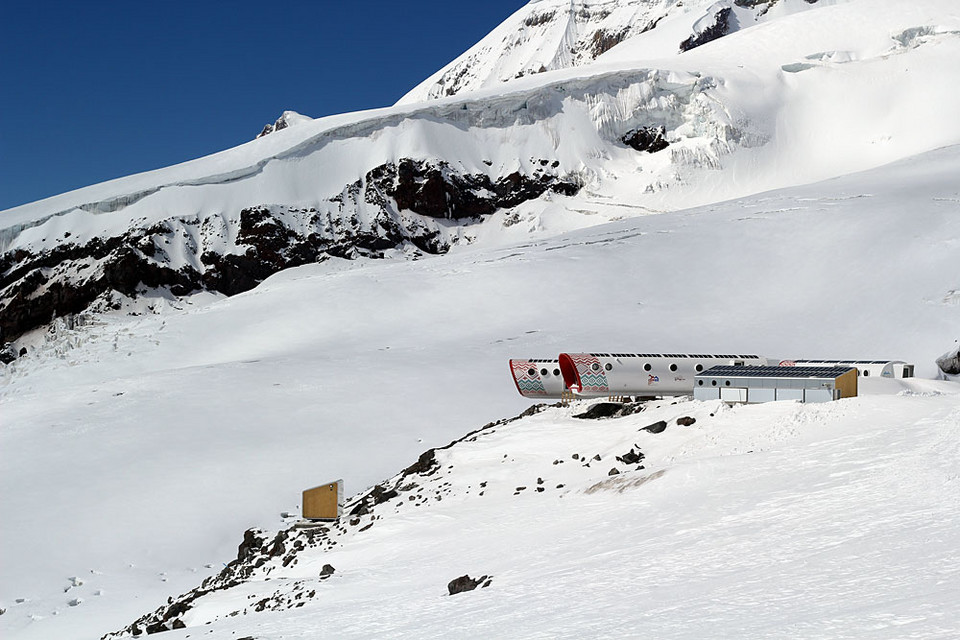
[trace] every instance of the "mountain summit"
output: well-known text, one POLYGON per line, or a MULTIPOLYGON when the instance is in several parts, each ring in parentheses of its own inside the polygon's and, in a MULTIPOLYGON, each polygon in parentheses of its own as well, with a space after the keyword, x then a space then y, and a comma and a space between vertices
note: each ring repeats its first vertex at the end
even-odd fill
POLYGON ((694 0, 690 2, 677 2, 670 0, 533 0, 515 13, 474 46, 406 94, 397 104, 407 104, 447 97, 494 86, 535 74, 589 65, 623 42, 650 34, 644 40, 655 44, 654 57, 667 58, 738 30, 773 17, 804 10, 819 0, 694 0), (776 6, 777 10, 768 17, 768 12, 776 6))

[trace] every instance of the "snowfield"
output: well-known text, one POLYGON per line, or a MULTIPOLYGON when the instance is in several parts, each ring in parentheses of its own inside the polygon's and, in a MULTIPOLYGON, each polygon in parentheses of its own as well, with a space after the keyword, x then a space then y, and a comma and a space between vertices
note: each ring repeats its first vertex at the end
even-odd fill
POLYGON ((405 240, 373 259, 360 251, 280 270, 238 296, 208 288, 177 296, 167 288, 140 287, 16 337, 26 354, 0 369, 0 630, 3 639, 102 638, 159 609, 170 638, 568 637, 959 638, 960 381, 937 380, 934 361, 960 337, 960 12, 954 0, 885 0, 669 3, 584 1, 581 13, 553 0, 536 0, 394 107, 312 120, 292 113, 287 127, 213 156, 79 190, 0 213, 1 321, 14 287, 40 286, 20 300, 24 309, 61 285, 102 277, 107 259, 84 254, 46 265, 63 247, 116 243, 147 265, 211 275, 203 256, 257 256, 239 237, 243 208, 264 207, 263 228, 309 236, 317 219, 374 234, 390 221, 438 239, 447 253, 432 256, 405 240), (577 418, 590 404, 528 410, 508 374, 510 357, 552 358, 561 352, 755 353, 772 358, 898 358, 916 364, 916 380, 865 380, 859 397, 818 406, 787 403, 734 407, 685 399, 650 402, 632 415, 599 421, 577 418), (519 201, 477 218, 430 216, 399 207, 370 172, 403 160, 445 163, 446 176, 568 178, 578 191, 545 189, 519 201), (302 490, 341 478, 355 503, 378 484, 398 493, 317 537, 295 529, 302 490), (737 20, 729 35, 680 54, 679 41, 709 28, 726 8, 737 20), (628 147, 623 136, 637 127, 662 133, 669 146, 652 152, 628 147), (492 577, 489 586, 450 597, 446 584, 463 575, 492 577), (429 449, 438 449, 430 473, 404 474, 429 449), (119 241, 135 231, 136 247, 119 241))
MULTIPOLYGON (((934 359, 955 339, 960 148, 950 148, 857 176, 666 215, 639 217, 541 241, 495 249, 463 248, 448 255, 413 261, 346 261, 286 270, 249 293, 179 311, 101 318, 96 323, 38 337, 34 353, 3 370, 2 490, 5 516, 0 526, 4 575, 0 624, 17 638, 92 637, 117 629, 194 586, 234 557, 244 529, 281 528, 280 512, 296 512, 302 490, 341 476, 355 494, 413 463, 424 449, 441 445, 529 405, 514 390, 506 362, 512 357, 550 357, 561 351, 618 349, 700 352, 714 348, 776 357, 893 357, 915 362, 922 378, 935 375, 934 359)), ((563 500, 591 503, 581 493, 606 476, 610 452, 637 444, 648 457, 648 470, 668 470, 661 482, 609 497, 575 517, 576 529, 541 497, 502 495, 482 516, 428 511, 380 523, 369 532, 385 545, 367 560, 364 536, 335 551, 355 560, 316 557, 339 570, 323 589, 346 580, 353 567, 365 596, 346 609, 319 597, 296 613, 324 620, 349 615, 355 635, 431 634, 463 617, 442 598, 445 583, 469 571, 497 575, 491 588, 457 600, 486 611, 483 624, 544 624, 549 636, 564 630, 550 616, 521 616, 518 595, 490 605, 504 581, 527 595, 543 588, 541 571, 568 566, 537 599, 561 598, 556 609, 581 612, 584 584, 607 584, 598 574, 585 581, 575 566, 672 573, 670 557, 703 558, 679 573, 687 576, 704 562, 730 562, 731 535, 717 537, 717 503, 736 484, 713 485, 734 470, 752 481, 737 489, 742 500, 772 501, 782 488, 795 485, 785 459, 813 460, 839 474, 833 460, 861 440, 865 453, 847 466, 868 478, 879 467, 900 481, 914 474, 898 495, 915 507, 956 508, 944 487, 901 467, 953 465, 960 385, 919 381, 826 408, 774 405, 730 410, 717 416, 752 416, 742 441, 729 421, 699 419, 691 449, 702 461, 677 471, 655 441, 596 441, 596 424, 576 432, 563 411, 536 416, 537 430, 566 429, 555 446, 606 462, 570 486, 563 500), (783 411, 797 425, 773 458, 716 459, 777 440, 783 411), (380 608, 386 596, 408 598, 406 607, 450 610, 449 620, 407 616, 396 610, 394 630, 380 608), (541 531, 567 532, 578 544, 529 560, 524 538, 539 546, 541 531), (629 561, 611 551, 634 547, 660 549, 629 561), (418 553, 434 557, 435 573, 412 570, 418 553), (634 519, 635 501, 671 507, 634 519), (655 491, 686 477, 690 496, 655 491), (392 543, 379 538, 381 529, 404 531, 392 543), (927 429, 944 443, 910 437, 927 429), (509 545, 494 529, 519 532, 509 545), (699 477, 690 470, 706 465, 714 470, 699 477), (611 554, 592 555, 590 540, 611 554), (705 512, 694 507, 710 491, 705 512)), ((873 623, 900 621, 908 601, 928 596, 932 603, 914 623, 925 634, 942 628, 932 612, 958 585, 948 574, 932 576, 923 565, 941 559, 947 571, 954 547, 949 517, 934 514, 921 559, 893 548, 917 549, 915 522, 885 502, 887 492, 837 480, 829 511, 838 522, 907 518, 877 540, 865 584, 891 584, 888 591, 864 590, 860 603, 875 602, 873 623)), ((843 585, 812 579, 815 591, 763 585, 764 576, 792 574, 759 567, 743 592, 771 610, 769 635, 796 623, 796 636, 866 631, 843 585), (808 615, 813 602, 849 604, 831 622, 808 615)), ((803 563, 788 550, 816 544, 797 532, 822 526, 818 519, 769 530, 761 509, 735 529, 744 533, 738 544, 783 554, 798 572, 803 563)), ((698 620, 729 631, 761 631, 755 609, 738 609, 712 589, 697 596, 726 612, 698 620)), ((802 505, 820 517, 812 485, 797 485, 768 516, 776 521, 802 505)), ((632 612, 636 624, 651 624, 644 608, 620 596, 622 587, 591 598, 592 606, 632 612)), ((516 454, 511 448, 479 454, 456 481, 475 490, 486 459, 516 454)), ((533 462, 511 485, 532 487, 563 450, 533 462)), ((258 637, 288 637, 299 618, 272 617, 258 637)), ((830 537, 864 548, 861 532, 837 525, 830 537)), ((607 624, 601 616, 581 621, 583 634, 607 624)), ((217 622, 229 638, 237 621, 217 622)), ((702 608, 668 599, 661 606, 702 608)), ((231 604, 203 604, 224 614, 231 604)), ((463 500, 463 510, 489 507, 463 500)))
POLYGON ((184 617, 188 626, 212 630, 212 638, 248 634, 258 638, 376 637, 603 637, 607 636, 800 638, 953 637, 960 627, 955 601, 960 592, 956 526, 960 410, 954 386, 918 380, 896 395, 865 397, 821 407, 784 403, 728 409, 719 403, 660 403, 628 418, 586 422, 570 416, 584 407, 547 410, 523 421, 486 430, 438 456, 440 471, 427 482, 361 516, 330 552, 300 552, 299 562, 285 568, 275 559, 241 586, 200 599, 184 617), (493 576, 490 587, 448 597, 445 584, 462 574, 493 576), (616 460, 634 446, 648 454, 640 468, 616 460), (256 607, 289 600, 292 611, 255 613, 256 607), (658 419, 669 422, 666 432, 655 435, 641 430, 658 419), (324 563, 337 569, 330 579, 319 578, 324 563), (677 426, 680 417, 696 418, 694 426, 677 426))

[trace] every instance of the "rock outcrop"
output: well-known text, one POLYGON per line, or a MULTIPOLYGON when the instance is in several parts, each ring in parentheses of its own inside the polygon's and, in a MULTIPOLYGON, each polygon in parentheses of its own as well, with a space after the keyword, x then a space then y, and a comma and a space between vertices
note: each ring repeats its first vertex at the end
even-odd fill
POLYGON ((484 174, 459 174, 445 163, 403 158, 397 162, 378 165, 321 206, 304 208, 279 205, 257 205, 210 217, 174 216, 145 228, 132 228, 121 234, 78 242, 65 241, 43 251, 15 247, 0 256, 0 340, 7 342, 58 317, 81 313, 98 301, 109 300, 113 291, 131 298, 160 289, 178 297, 203 290, 232 295, 247 291, 280 270, 331 258, 384 257, 388 251, 406 249, 425 254, 442 254, 460 239, 457 230, 549 192, 574 196, 582 186, 574 176, 561 174, 556 160, 540 160, 531 174, 517 172, 494 178, 484 174), (459 226, 438 224, 438 220, 461 222, 459 226))

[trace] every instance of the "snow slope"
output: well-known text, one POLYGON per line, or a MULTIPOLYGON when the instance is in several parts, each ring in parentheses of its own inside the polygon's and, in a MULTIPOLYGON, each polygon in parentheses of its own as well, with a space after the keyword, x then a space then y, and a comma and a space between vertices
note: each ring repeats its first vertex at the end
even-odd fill
POLYGON ((596 422, 571 417, 584 407, 554 408, 518 422, 489 428, 436 455, 439 466, 430 476, 398 478, 399 495, 329 533, 333 547, 296 531, 284 541, 285 551, 268 559, 243 584, 196 599, 181 619, 188 628, 170 637, 185 637, 202 629, 215 639, 247 634, 260 638, 468 637, 605 637, 613 635, 680 638, 729 637, 773 638, 953 637, 960 629, 960 614, 953 604, 960 592, 956 529, 960 404, 956 385, 917 380, 899 395, 876 395, 820 406, 782 403, 728 409, 719 402, 652 403, 639 415, 596 422), (446 583, 462 575, 493 577, 489 587, 449 597, 446 583), (638 449, 647 454, 641 465, 622 463, 623 456, 638 449), (662 419, 668 426, 662 434, 647 433, 643 428, 662 419), (332 578, 320 578, 324 564, 336 568, 332 578), (677 425, 680 418, 694 418, 693 426, 677 425))
MULTIPOLYGON (((778 357, 893 357, 916 362, 919 376, 934 376, 934 360, 956 336, 957 254, 960 150, 955 146, 864 174, 686 211, 631 219, 539 241, 496 248, 463 247, 447 255, 406 262, 336 261, 284 271, 250 292, 200 307, 132 318, 119 316, 58 333, 3 372, 0 491, 4 515, 1 525, 0 633, 15 638, 94 637, 123 626, 215 573, 233 557, 244 528, 278 528, 280 511, 296 511, 302 489, 342 476, 351 494, 395 474, 424 451, 528 406, 514 389, 505 364, 510 357, 551 356, 563 350, 743 350, 778 357)), ((866 397, 825 417, 812 438, 825 429, 878 430, 867 451, 891 445, 884 434, 910 431, 896 416, 912 416, 949 441, 958 387, 921 385, 915 391, 948 393, 912 403, 909 396, 874 401, 866 397), (873 424, 889 408, 889 423, 873 424)), ((662 530, 700 528, 670 554, 713 540, 710 517, 677 508, 663 514, 662 530)), ((618 549, 614 534, 632 514, 605 503, 591 521, 617 525, 596 536, 587 528, 570 535, 611 538, 601 548, 618 549)), ((434 540, 419 519, 403 535, 413 549, 441 545, 451 529, 442 524, 434 540)), ((769 478, 761 504, 792 478, 775 462, 742 472, 769 478)), ((457 570, 498 573, 513 586, 543 575, 547 562, 514 579, 481 562, 457 570)), ((565 546, 552 559, 566 558, 553 596, 580 581, 565 546)), ((493 525, 465 520, 481 560, 498 548, 479 543, 493 525)), ((362 607, 351 621, 358 635, 378 635, 377 617, 362 607)), ((437 576, 454 579, 451 555, 426 576, 431 594, 443 593, 437 576)), ((427 636, 443 622, 407 619, 396 633, 427 636)), ((749 409, 756 432, 748 437, 764 440, 768 409, 749 409)), ((926 586, 939 599, 956 587, 952 573, 926 586)), ((863 493, 832 498, 836 513, 859 506, 863 493)), ((874 574, 879 582, 913 576, 910 566, 874 574)), ((613 553, 594 557, 596 572, 622 565, 613 553)), ((931 554, 947 549, 951 539, 936 528, 931 554)), ((783 600, 798 617, 813 596, 783 600)), ((746 616, 721 619, 731 634, 749 622, 746 616)), ((939 488, 912 492, 918 505, 937 496, 939 488)), ((765 526, 759 513, 736 531, 747 532, 765 526)), ((888 541, 914 547, 900 527, 888 541)), ((613 593, 600 604, 618 610, 624 603, 613 593)), ((370 561, 397 548, 370 546, 370 561)), ((443 524, 468 508, 426 519, 443 524)), ((922 467, 926 439, 911 454, 922 467)), ((819 464, 826 464, 847 446, 838 444, 819 464)), ((769 541, 803 541, 783 531, 769 541)), ((870 455, 864 455, 858 473, 870 473, 870 455)), ((758 608, 775 606, 757 590, 758 608)), ((520 518, 520 501, 505 514, 520 518)), ((338 570, 361 565, 338 559, 338 570)), ((798 448, 777 455, 795 459, 798 448)), ((496 607, 518 611, 504 599, 496 607)))

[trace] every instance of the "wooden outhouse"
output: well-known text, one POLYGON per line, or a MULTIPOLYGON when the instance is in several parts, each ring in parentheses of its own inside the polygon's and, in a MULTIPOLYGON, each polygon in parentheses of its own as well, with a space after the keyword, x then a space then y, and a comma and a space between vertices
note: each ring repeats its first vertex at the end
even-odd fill
POLYGON ((342 515, 344 499, 343 480, 341 479, 303 491, 302 508, 302 515, 304 519, 331 521, 335 520, 342 515))

